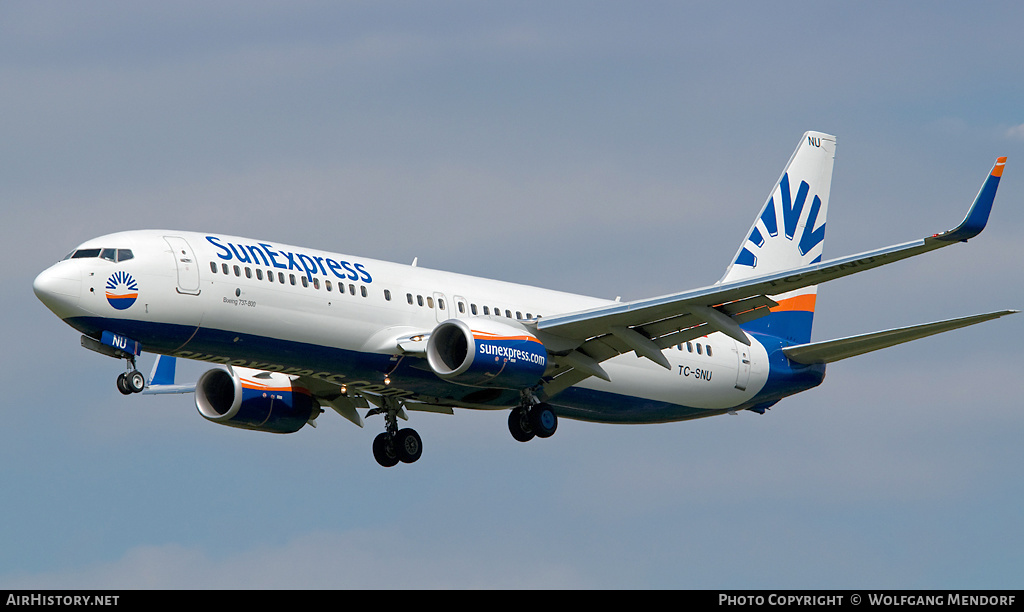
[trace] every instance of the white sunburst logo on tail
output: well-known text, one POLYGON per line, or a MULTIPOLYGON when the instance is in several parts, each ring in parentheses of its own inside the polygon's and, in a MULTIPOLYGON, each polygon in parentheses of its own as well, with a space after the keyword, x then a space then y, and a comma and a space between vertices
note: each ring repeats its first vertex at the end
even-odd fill
POLYGON ((821 257, 820 245, 824 242, 825 223, 815 227, 822 209, 822 200, 818 195, 814 195, 808 211, 801 223, 810 188, 806 181, 801 181, 794 197, 791 190, 789 174, 785 173, 735 260, 736 264, 752 267, 757 267, 759 258, 769 254, 773 260, 788 262, 780 268, 796 267, 819 261, 821 257))
POLYGON ((120 310, 125 310, 133 305, 137 299, 138 295, 138 286, 134 278, 128 273, 124 271, 118 271, 109 277, 106 286, 106 298, 113 308, 120 310))

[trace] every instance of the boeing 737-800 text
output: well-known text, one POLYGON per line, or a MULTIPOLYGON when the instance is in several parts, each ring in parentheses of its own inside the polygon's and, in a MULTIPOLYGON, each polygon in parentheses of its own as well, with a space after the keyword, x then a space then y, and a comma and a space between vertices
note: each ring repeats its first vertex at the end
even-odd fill
POLYGON ((803 137, 720 281, 704 288, 628 302, 613 301, 223 234, 152 230, 121 232, 89 240, 35 278, 34 292, 49 309, 82 334, 82 346, 127 362, 116 384, 121 393, 194 392, 199 413, 212 422, 259 431, 292 433, 311 423, 328 407, 361 427, 365 417, 382 414, 386 430, 373 441, 374 458, 384 467, 419 459, 423 444, 414 429, 397 427, 408 409, 452 414, 455 408, 510 410, 509 430, 518 441, 553 435, 560 417, 611 423, 654 423, 684 420, 746 410, 761 413, 784 397, 815 387, 823 380, 826 363, 1010 314, 1007 310, 822 342, 810 342, 817 284, 971 239, 985 228, 1006 158, 998 158, 963 222, 954 229, 919 240, 833 260, 821 261, 836 138, 808 131, 803 137), (216 363, 192 385, 174 385, 174 357, 216 363), (158 355, 149 382, 135 367, 142 350, 158 355))

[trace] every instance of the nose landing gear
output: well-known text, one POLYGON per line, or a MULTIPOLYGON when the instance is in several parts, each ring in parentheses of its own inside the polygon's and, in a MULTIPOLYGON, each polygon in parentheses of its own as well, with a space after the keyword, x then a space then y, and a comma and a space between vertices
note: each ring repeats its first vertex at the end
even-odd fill
POLYGON ((134 368, 134 363, 131 370, 120 374, 117 378, 116 383, 117 388, 122 394, 127 395, 141 392, 145 387, 145 378, 143 374, 134 368))
POLYGON ((129 395, 143 391, 146 384, 145 376, 137 370, 134 355, 126 357, 128 364, 128 370, 117 376, 116 383, 117 389, 124 395, 129 395))
POLYGON ((146 382, 145 376, 137 370, 135 357, 141 353, 141 346, 139 342, 118 335, 108 331, 103 331, 100 341, 85 335, 81 336, 81 343, 83 347, 101 354, 118 359, 125 359, 127 363, 127 369, 117 377, 116 386, 121 394, 128 395, 141 392, 145 388, 146 382))

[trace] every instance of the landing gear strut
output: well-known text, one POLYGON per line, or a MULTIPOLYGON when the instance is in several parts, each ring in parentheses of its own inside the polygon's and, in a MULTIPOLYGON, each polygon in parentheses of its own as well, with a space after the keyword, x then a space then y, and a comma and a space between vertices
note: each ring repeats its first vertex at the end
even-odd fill
POLYGON ((367 416, 379 413, 385 416, 386 431, 375 437, 372 447, 374 458, 382 467, 392 467, 400 463, 412 463, 418 460, 422 453, 422 440, 416 431, 410 428, 398 429, 397 417, 402 405, 396 398, 384 397, 382 407, 370 411, 367 416))

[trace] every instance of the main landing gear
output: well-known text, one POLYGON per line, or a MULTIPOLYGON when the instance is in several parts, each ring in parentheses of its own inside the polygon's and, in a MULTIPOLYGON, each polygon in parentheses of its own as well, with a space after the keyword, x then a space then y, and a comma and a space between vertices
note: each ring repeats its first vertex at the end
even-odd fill
MULTIPOLYGON (((374 439, 372 447, 374 458, 382 467, 392 467, 400 463, 412 463, 418 460, 422 453, 422 441, 417 432, 410 428, 398 429, 397 419, 400 415, 405 419, 402 403, 398 399, 391 397, 382 397, 379 407, 371 409, 366 416, 384 414, 386 430, 374 439)), ((527 442, 535 437, 542 438, 549 438, 556 432, 558 421, 557 416, 551 405, 543 402, 538 402, 531 396, 524 396, 522 404, 511 411, 508 423, 513 438, 521 442, 527 442)))
POLYGON ((124 395, 129 395, 141 392, 145 387, 146 381, 144 375, 136 369, 134 358, 128 358, 128 370, 117 376, 116 385, 119 391, 124 395))
POLYGON ((557 415, 549 404, 543 402, 530 405, 522 405, 512 410, 509 416, 508 426, 511 434, 516 441, 527 442, 535 437, 547 438, 553 435, 557 428, 557 415))
POLYGON ((416 431, 410 428, 398 429, 397 420, 398 415, 403 409, 401 403, 396 398, 388 397, 382 397, 383 403, 381 407, 368 411, 367 416, 380 413, 385 416, 386 431, 380 434, 375 438, 372 446, 374 458, 382 467, 392 467, 400 463, 412 463, 418 460, 422 453, 422 440, 416 431))

